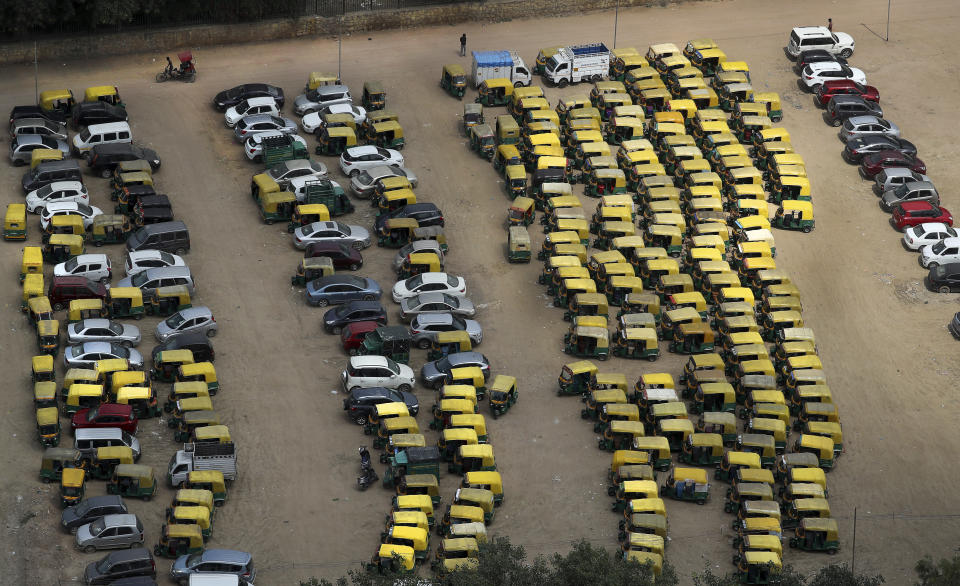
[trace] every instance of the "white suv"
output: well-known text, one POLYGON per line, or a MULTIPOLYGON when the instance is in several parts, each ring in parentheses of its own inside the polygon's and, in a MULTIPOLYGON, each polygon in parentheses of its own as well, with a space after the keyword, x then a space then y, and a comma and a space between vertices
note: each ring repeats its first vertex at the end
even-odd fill
POLYGON ((112 273, 112 269, 110 259, 104 254, 82 254, 72 258, 67 261, 54 266, 54 276, 81 276, 93 281, 97 281, 105 283, 109 283, 112 273))
POLYGON ((850 67, 846 65, 834 62, 818 62, 806 65, 802 71, 800 77, 803 84, 811 91, 816 93, 825 82, 834 80, 849 79, 862 85, 866 85, 866 77, 864 72, 857 68, 850 67))
POLYGON ((853 54, 855 47, 854 39, 848 34, 840 32, 833 33, 825 26, 808 26, 806 27, 795 27, 792 31, 786 48, 788 53, 795 58, 805 51, 816 50, 825 50, 846 59, 853 54))
POLYGON ((342 172, 351 178, 362 170, 381 165, 391 165, 404 166, 404 157, 396 150, 370 145, 347 148, 341 155, 339 162, 342 172))
POLYGON ((947 264, 960 262, 960 238, 956 237, 949 237, 934 244, 922 247, 919 259, 920 264, 926 268, 931 268, 947 264))
POLYGON ((415 383, 414 371, 407 365, 399 364, 391 359, 381 356, 355 356, 350 358, 347 368, 341 372, 341 380, 345 390, 351 391, 355 388, 384 387, 398 390, 402 392, 411 392, 415 383))

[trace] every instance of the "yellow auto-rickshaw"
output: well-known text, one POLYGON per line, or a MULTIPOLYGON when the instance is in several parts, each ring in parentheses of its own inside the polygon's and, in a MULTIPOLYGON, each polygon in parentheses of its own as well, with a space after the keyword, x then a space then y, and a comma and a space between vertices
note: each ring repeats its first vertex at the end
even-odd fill
POLYGON ((466 74, 462 66, 458 64, 447 64, 443 66, 440 82, 440 87, 446 91, 452 96, 462 100, 466 89, 466 74))
POLYGON ((26 208, 25 204, 19 203, 10 203, 7 206, 4 218, 3 233, 4 240, 25 240, 27 236, 26 213, 26 208))

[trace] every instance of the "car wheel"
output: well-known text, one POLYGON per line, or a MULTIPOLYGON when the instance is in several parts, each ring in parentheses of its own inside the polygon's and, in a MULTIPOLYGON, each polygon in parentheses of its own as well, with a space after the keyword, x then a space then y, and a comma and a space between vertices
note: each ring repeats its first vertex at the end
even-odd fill
POLYGON ((940 286, 938 290, 939 293, 950 293, 951 291, 950 287, 948 286, 940 286))
POLYGON ((842 120, 838 118, 837 118, 832 121, 832 126, 834 127, 838 127, 842 126, 842 120))
POLYGON ((14 159, 13 165, 17 167, 23 166, 27 163, 21 159, 16 159, 15 161, 14 159))
POLYGON ((557 84, 559 88, 563 88, 567 87, 568 84, 569 86, 569 81, 566 79, 561 79, 557 84))
POLYGON ((100 177, 105 179, 109 179, 112 175, 112 171, 108 168, 103 168, 100 172, 100 177))
POLYGON ((430 347, 430 340, 424 338, 417 341, 417 347, 421 349, 426 349, 430 347))
POLYGON ((407 393, 411 392, 412 388, 411 386, 406 384, 403 384, 398 387, 398 390, 402 393, 407 393))
POLYGON ((367 417, 363 415, 358 415, 354 417, 354 422, 358 425, 363 425, 367 422, 367 417))
POLYGON ((217 333, 217 329, 210 329, 206 331, 206 336, 209 338, 215 337, 217 333))
POLYGON ((813 93, 818 93, 822 86, 822 84, 816 84, 810 88, 813 93))
POLYGON ((319 307, 325 307, 329 305, 329 300, 325 299, 327 298, 322 298, 316 302, 316 306, 319 307))
POLYGON ((357 241, 352 244, 352 245, 354 249, 359 250, 363 250, 364 246, 363 242, 357 241))
POLYGON ((845 59, 848 59, 853 53, 853 51, 849 49, 845 49, 841 51, 840 56, 845 59))
POLYGON ((83 549, 84 553, 94 553, 97 551, 96 547, 92 546, 85 546, 83 549))
POLYGON ((353 263, 348 266, 349 270, 353 271, 357 271, 360 267, 360 265, 356 263, 353 263))
POLYGON ((369 295, 364 295, 362 298, 362 300, 367 301, 371 301, 375 300, 375 296, 371 295, 367 294, 369 295))
POLYGON ((178 248, 175 250, 175 254, 179 255, 177 256, 182 256, 186 254, 186 249, 182 248, 178 248))
POLYGON ((349 176, 351 179, 355 177, 359 174, 360 171, 358 169, 354 169, 350 171, 349 176))
POLYGON ((338 326, 335 326, 331 328, 331 333, 335 335, 339 335, 341 332, 342 328, 338 326))

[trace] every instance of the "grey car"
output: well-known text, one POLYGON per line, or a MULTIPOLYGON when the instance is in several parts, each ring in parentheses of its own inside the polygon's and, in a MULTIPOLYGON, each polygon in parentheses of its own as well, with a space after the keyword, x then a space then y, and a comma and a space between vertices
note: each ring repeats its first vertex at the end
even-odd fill
POLYGON ((141 547, 123 551, 112 552, 100 560, 92 562, 86 566, 83 576, 83 583, 89 585, 100 585, 117 583, 122 579, 141 576, 156 577, 156 565, 150 550, 141 547))
POLYGON ((434 361, 425 363, 421 369, 421 380, 424 385, 431 388, 438 389, 443 386, 447 377, 453 368, 470 367, 481 367, 485 380, 489 378, 490 370, 489 360, 482 354, 475 351, 453 353, 434 361))
POLYGON ((186 266, 169 266, 149 269, 130 277, 126 277, 117 282, 117 287, 135 287, 140 289, 145 296, 153 293, 157 288, 184 285, 192 296, 196 292, 190 268, 186 266))
POLYGON ((10 160, 16 166, 21 166, 30 164, 32 157, 32 152, 37 149, 44 149, 59 150, 65 159, 70 156, 70 148, 66 141, 51 137, 32 134, 28 135, 22 134, 12 138, 10 145, 10 160))
POLYGON ((891 212, 895 206, 903 202, 910 201, 926 201, 938 207, 941 201, 939 195, 933 184, 927 181, 914 181, 903 184, 885 192, 881 195, 880 206, 884 211, 891 212))
POLYGON ((360 250, 369 247, 371 243, 371 238, 368 230, 358 225, 349 225, 333 221, 312 222, 314 223, 296 228, 293 235, 293 242, 295 247, 302 250, 314 242, 333 242, 342 243, 360 250))
POLYGON ((380 299, 383 294, 379 285, 374 279, 345 274, 335 274, 316 279, 307 283, 305 292, 307 303, 313 306, 322 307, 332 304, 345 303, 356 300, 364 300, 371 301, 380 299))
POLYGON ((68 344, 81 344, 87 342, 101 341, 106 342, 114 342, 129 348, 138 345, 141 340, 141 333, 137 326, 100 318, 82 320, 69 324, 67 328, 67 338, 68 344))
POLYGON ((295 100, 294 105, 294 113, 298 116, 303 116, 309 113, 318 111, 323 108, 333 104, 348 103, 352 103, 352 96, 347 85, 328 85, 319 87, 304 94, 299 95, 295 100))
POLYGON ((896 137, 900 137, 900 129, 893 123, 887 120, 873 116, 855 116, 846 119, 843 124, 839 133, 840 139, 846 143, 853 139, 873 135, 880 135, 896 137))
POLYGON ((142 545, 144 541, 144 533, 142 524, 135 514, 108 514, 89 524, 80 526, 76 531, 75 546, 86 553, 104 549, 117 549, 134 547, 142 545))
POLYGON ((219 549, 208 549, 198 553, 181 556, 174 561, 170 571, 171 578, 179 584, 183 585, 187 584, 190 575, 208 573, 231 574, 237 575, 243 584, 254 584, 256 573, 252 557, 249 553, 235 550, 219 549))
POLYGON ((86 498, 78 504, 64 509, 61 515, 61 526, 65 532, 74 533, 81 526, 95 521, 107 515, 114 514, 124 514, 128 512, 127 508, 121 497, 117 495, 103 495, 86 498))
POLYGON ((313 180, 318 180, 326 178, 328 170, 325 164, 319 161, 314 161, 306 159, 297 159, 280 162, 274 165, 267 171, 267 175, 271 177, 279 186, 281 190, 287 190, 292 180, 296 178, 301 178, 313 180))
POLYGON ((457 317, 468 318, 475 316, 476 312, 475 307, 471 300, 464 297, 455 297, 447 294, 435 292, 430 292, 417 295, 413 297, 402 299, 400 303, 401 320, 408 321, 419 314, 436 313, 450 313, 457 317))
POLYGON ((397 253, 392 262, 392 267, 393 271, 398 271, 409 254, 421 252, 431 252, 436 254, 440 260, 442 266, 444 258, 444 254, 438 241, 434 240, 417 240, 403 246, 397 253))
POLYGON ((473 320, 458 318, 449 313, 431 313, 418 315, 410 322, 411 340, 412 344, 424 349, 430 346, 438 333, 448 331, 466 331, 473 345, 479 345, 482 340, 482 329, 479 323, 473 320))
POLYGON ((278 132, 282 134, 295 134, 298 130, 296 122, 290 119, 271 115, 259 114, 245 117, 239 120, 234 128, 235 138, 241 142, 253 135, 266 132, 278 132))
POLYGON ((351 178, 350 183, 351 190, 357 197, 364 198, 369 198, 372 194, 378 182, 382 179, 395 176, 406 177, 413 188, 417 187, 418 181, 416 175, 411 171, 398 165, 382 165, 365 169, 351 178))
POLYGON ((172 337, 189 332, 202 332, 208 337, 214 337, 217 333, 218 327, 210 309, 205 306, 196 306, 181 310, 159 323, 155 331, 155 337, 161 343, 172 337))
POLYGON ((64 364, 67 369, 74 368, 93 368, 97 361, 107 359, 122 358, 128 360, 131 369, 138 370, 142 369, 144 363, 142 355, 136 349, 126 348, 120 344, 105 342, 86 342, 82 344, 67 346, 64 351, 64 364))
POLYGON ((10 126, 10 132, 11 136, 24 135, 36 135, 47 136, 52 138, 66 141, 68 137, 67 129, 65 124, 53 121, 43 118, 21 118, 13 121, 10 126))
POLYGON ((885 192, 906 183, 914 181, 931 181, 928 176, 913 171, 907 168, 888 168, 881 171, 875 178, 873 189, 874 193, 879 196, 885 192))

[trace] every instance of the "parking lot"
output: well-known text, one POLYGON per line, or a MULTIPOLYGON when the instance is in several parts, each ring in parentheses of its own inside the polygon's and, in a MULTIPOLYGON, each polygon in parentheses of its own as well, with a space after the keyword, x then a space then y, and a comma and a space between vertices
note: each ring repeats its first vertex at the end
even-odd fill
MULTIPOLYGON (((957 418, 955 342, 945 328, 957 308, 957 295, 926 292, 915 254, 904 250, 866 182, 839 156, 842 144, 803 91, 782 51, 791 26, 827 22, 855 37, 858 47, 851 60, 880 91, 884 112, 917 147, 948 209, 957 210, 958 155, 952 118, 960 82, 948 54, 960 8, 947 0, 895 3, 889 44, 860 23, 883 35, 885 12, 872 2, 774 4, 740 0, 620 11, 618 47, 713 37, 729 57, 748 61, 756 88, 782 94, 785 125, 812 178, 817 227, 812 234, 776 231, 778 267, 788 270, 803 294, 804 320, 816 332, 819 351, 844 424, 846 452, 828 477, 832 513, 840 522, 842 551, 833 557, 785 551, 784 561, 804 569, 852 558, 854 514, 857 510, 856 566, 883 573, 890 584, 907 582, 917 558, 952 554, 960 532, 953 517, 957 418)), ((320 309, 310 308, 289 280, 301 257, 282 224, 263 225, 249 196, 250 176, 261 168, 248 162, 209 101, 217 91, 252 80, 284 87, 287 117, 311 70, 336 71, 336 39, 303 39, 265 44, 193 49, 200 75, 196 84, 152 83, 165 55, 136 55, 89 62, 40 63, 40 89, 116 84, 128 107, 135 141, 156 149, 164 161, 155 181, 191 230, 192 250, 186 258, 196 279, 198 301, 213 308, 219 327, 216 364, 223 388, 214 403, 240 449, 240 478, 230 488, 229 503, 218 512, 211 545, 253 552, 261 584, 289 584, 311 575, 337 577, 374 553, 391 493, 378 487, 357 492, 357 447, 371 440, 343 416, 339 374, 346 361, 337 337, 322 333, 320 309)), ((458 36, 465 30, 469 49, 517 49, 530 64, 541 46, 612 39, 613 13, 586 16, 355 34, 343 40, 343 79, 358 97, 364 80, 381 79, 408 137, 403 156, 419 178, 418 199, 436 203, 444 212, 450 252, 445 270, 465 277, 485 333, 478 349, 490 359, 494 373, 517 375, 522 398, 506 417, 488 423, 507 497, 490 531, 524 545, 531 555, 565 550, 579 536, 613 549, 617 522, 605 490, 609 454, 597 450, 593 430, 579 419, 580 402, 555 394, 565 323, 535 280, 541 265, 508 265, 504 255, 507 199, 494 169, 470 151, 460 130, 462 104, 437 87, 442 64, 470 60, 458 56, 458 36)), ((31 327, 18 309, 20 244, 3 243, 0 258, 4 287, 3 375, 8 394, 2 414, 0 508, 5 524, 0 540, 6 584, 49 584, 73 581, 96 556, 79 553, 58 526, 57 487, 37 481, 41 450, 34 438, 28 360, 36 352, 31 327)), ((708 565, 724 573, 730 566, 730 516, 721 511, 724 485, 717 483, 707 507, 669 501, 670 539, 665 557, 685 576, 708 565)), ((163 421, 150 418, 139 427, 145 462, 161 473, 176 447, 163 421)), ((6 67, 0 97, 3 108, 34 102, 32 66, 6 67)), ((631 382, 644 372, 681 372, 682 358, 667 352, 655 363, 611 359, 603 370, 625 372, 631 382)), ((133 502, 152 549, 173 491, 164 486, 151 503, 133 502)), ((393 250, 366 249, 362 274, 390 287, 393 250)), ((0 163, 0 181, 8 202, 21 201, 20 168, 0 163)), ((107 181, 86 176, 93 205, 108 206, 107 181)), ((361 200, 346 221, 371 227, 375 212, 361 200)), ((552 107, 560 96, 586 94, 588 86, 545 90, 552 107)), ((155 317, 142 320, 145 353, 151 348, 155 317)), ((447 474, 440 487, 447 503, 459 478, 447 474)), ((424 410, 433 404, 433 391, 415 389, 424 410)), ((116 272, 122 264, 122 246, 108 246, 116 272)), ((332 157, 321 157, 341 185, 347 186, 332 157)), ((89 480, 87 494, 103 494, 103 482, 89 480)), ((30 218, 30 245, 39 242, 36 218, 30 218)), ((416 350, 410 364, 417 372, 425 356, 416 350)), ((384 299, 394 324, 397 306, 384 299)), ((158 561, 158 572, 165 575, 170 562, 158 561)), ((533 225, 534 250, 542 237, 533 225)))

